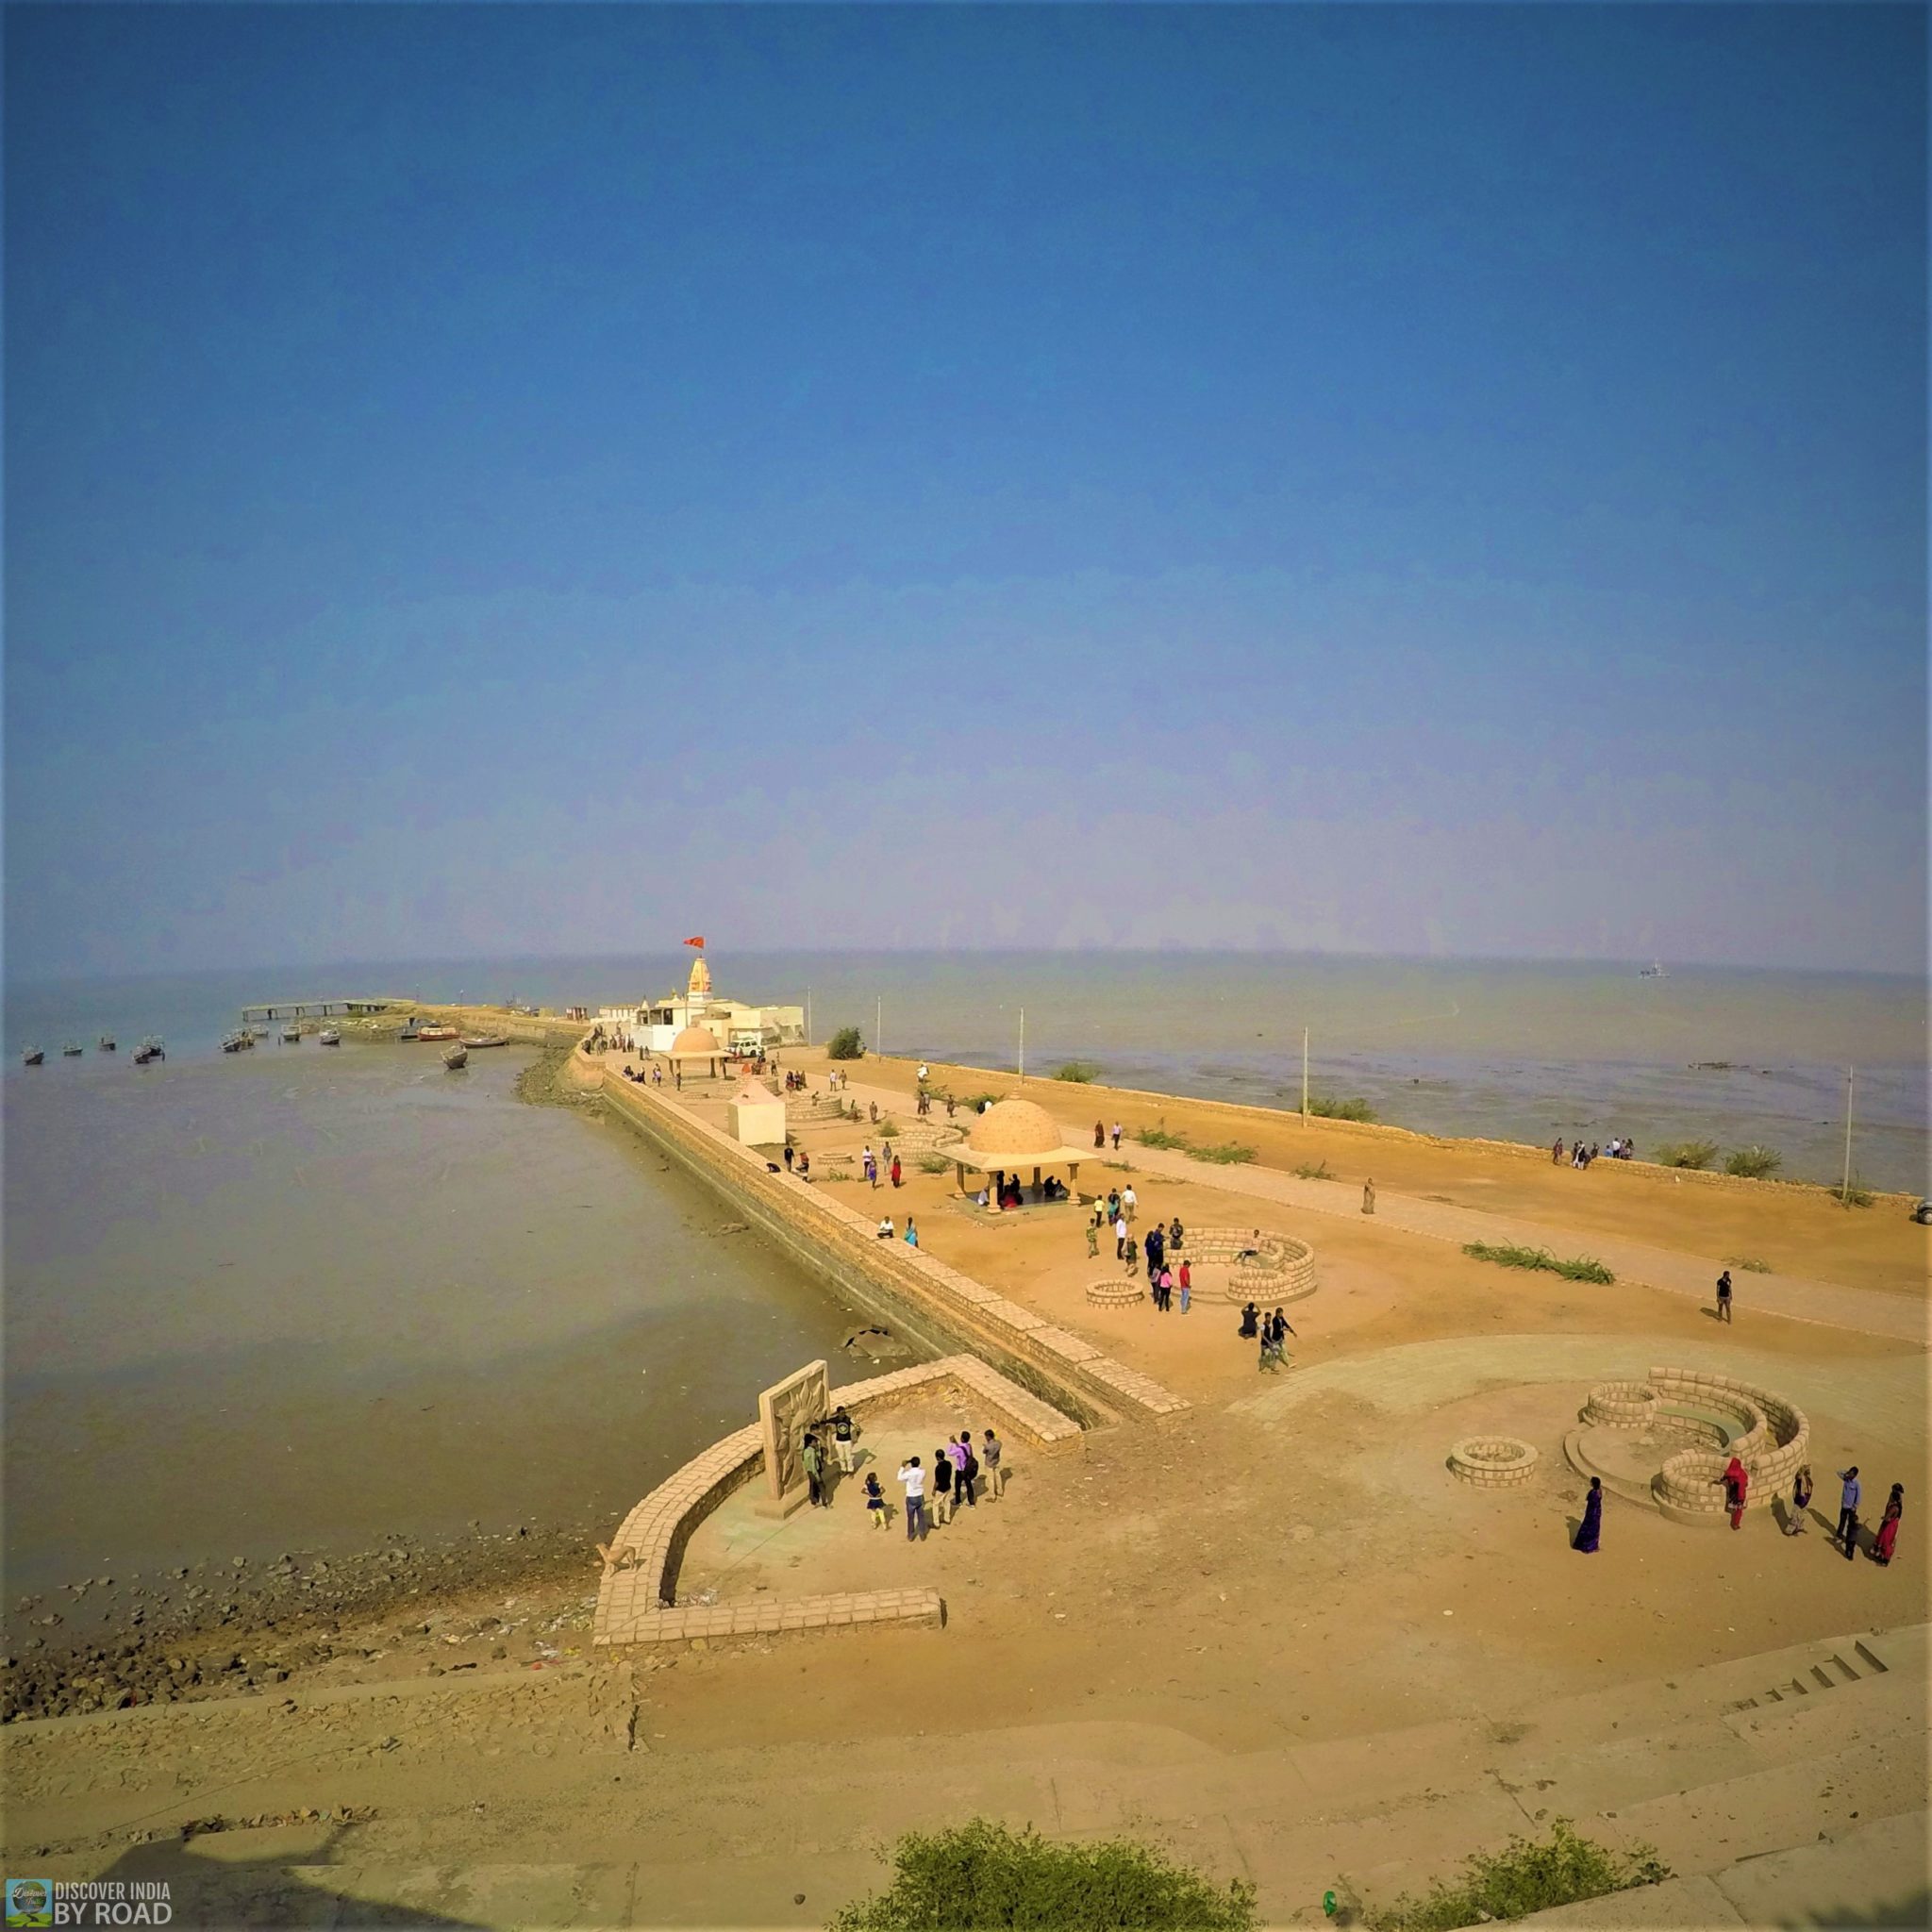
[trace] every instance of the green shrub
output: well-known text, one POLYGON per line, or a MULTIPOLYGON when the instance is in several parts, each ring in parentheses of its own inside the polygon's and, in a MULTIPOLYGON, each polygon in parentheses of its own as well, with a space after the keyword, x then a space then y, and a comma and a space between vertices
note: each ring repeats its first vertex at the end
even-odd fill
POLYGON ((1829 1191, 1832 1198, 1838 1199, 1844 1208, 1869 1208, 1873 1206, 1874 1197, 1873 1191, 1862 1185, 1859 1176, 1854 1175, 1848 1183, 1842 1183, 1829 1191))
POLYGON ((945 1173, 953 1164, 936 1153, 927 1153, 917 1157, 916 1164, 921 1172, 929 1174, 940 1174, 945 1173))
POLYGON ((912 1831, 901 1838, 889 1857, 893 1875, 889 1889, 842 1908, 828 1923, 828 1932, 979 1932, 979 1928, 1038 1928, 1038 1932, 1252 1932, 1257 1924, 1254 1885, 1238 1879, 1224 1887, 1145 1846, 1123 1840, 1063 1845, 1043 1840, 1030 1826, 1021 1832, 979 1818, 933 1835, 912 1831))
POLYGON ((1189 1148, 1188 1136, 1184 1133, 1171 1132, 1160 1126, 1138 1128, 1132 1137, 1141 1145, 1156 1149, 1183 1150, 1189 1148))
POLYGON ((900 1131, 899 1124, 893 1115, 888 1112, 882 1114, 874 1124, 882 1138, 888 1138, 900 1131))
POLYGON ((1727 1267, 1733 1267, 1748 1272, 1768 1274, 1773 1272, 1770 1264, 1758 1258, 1747 1257, 1726 1257, 1724 1263, 1727 1267))
POLYGON ((849 1061, 863 1058, 866 1049, 858 1027, 849 1025, 838 1030, 827 1044, 827 1057, 834 1061, 849 1061))
POLYGON ((1488 1922, 1514 1920, 1558 1906, 1598 1898, 1623 1890, 1659 1883, 1673 1874, 1650 1844, 1638 1844, 1625 1856, 1577 1835, 1568 1819, 1555 1819, 1547 1842, 1513 1836, 1505 1851, 1468 1857, 1460 1879, 1439 1883, 1420 1901, 1403 1895, 1388 1911, 1371 1917, 1378 1932, 1445 1932, 1488 1922))
POLYGON ((1097 1077, 1100 1068, 1096 1063, 1081 1060, 1073 1060, 1064 1063, 1054 1072, 1053 1078, 1064 1082, 1086 1084, 1093 1082, 1097 1077))
POLYGON ((1725 1163, 1725 1173, 1737 1177, 1762 1178, 1774 1174, 1782 1164, 1781 1156, 1774 1149, 1757 1144, 1734 1151, 1725 1163))
POLYGON ((1324 1160, 1313 1164, 1306 1163, 1296 1166, 1292 1171, 1295 1176, 1307 1180, 1326 1180, 1334 1177, 1326 1162, 1324 1160))
POLYGON ((1689 1170, 1701 1170, 1708 1167, 1718 1152, 1717 1142, 1704 1141, 1691 1141, 1662 1145, 1656 1149, 1652 1158, 1657 1163, 1667 1167, 1689 1170))
POLYGON ((1313 1117, 1374 1124, 1377 1117, 1375 1111, 1365 1100, 1358 1098, 1342 1099, 1326 1096, 1314 1095, 1309 1098, 1307 1111, 1313 1117))
POLYGON ((1187 1148, 1191 1158, 1210 1163, 1226 1165, 1253 1163, 1257 1158, 1257 1149, 1238 1142, 1229 1141, 1221 1143, 1187 1148))
POLYGON ((1543 1249, 1512 1244, 1492 1244, 1476 1241, 1464 1244, 1462 1251, 1466 1256, 1504 1266, 1554 1273, 1569 1280, 1610 1286, 1616 1280, 1613 1273, 1599 1261, 1589 1257, 1558 1258, 1543 1249))

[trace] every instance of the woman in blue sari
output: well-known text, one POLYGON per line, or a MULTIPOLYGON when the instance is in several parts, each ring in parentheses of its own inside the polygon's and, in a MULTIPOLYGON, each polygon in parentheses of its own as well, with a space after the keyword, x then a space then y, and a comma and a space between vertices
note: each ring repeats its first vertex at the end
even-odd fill
POLYGON ((1599 1546, 1603 1503, 1603 1494, 1600 1478, 1591 1477, 1590 1491, 1585 1503, 1581 1522, 1573 1542, 1573 1549, 1585 1553, 1596 1553, 1599 1546))

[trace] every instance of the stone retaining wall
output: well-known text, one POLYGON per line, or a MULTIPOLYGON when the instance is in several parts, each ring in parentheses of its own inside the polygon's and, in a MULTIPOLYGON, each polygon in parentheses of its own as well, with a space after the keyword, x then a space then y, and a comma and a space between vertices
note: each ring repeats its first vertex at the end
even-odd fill
POLYGON ((669 1099, 607 1072, 601 1090, 616 1114, 728 1193, 738 1207, 808 1264, 876 1307, 881 1302, 924 1339, 936 1334, 951 1343, 935 1351, 951 1354, 962 1341, 990 1355, 1003 1373, 1089 1424, 1125 1416, 1151 1419, 1179 1413, 1190 1405, 1151 1378, 1106 1357, 1099 1349, 923 1251, 876 1240, 873 1220, 793 1174, 769 1172, 767 1161, 669 1099))
MULTIPOLYGON (((608 1549, 592 1626, 593 1645, 675 1641, 891 1621, 938 1622, 942 1608, 932 1591, 857 1592, 836 1597, 722 1606, 675 1606, 677 1570, 691 1534, 733 1491, 763 1470, 762 1432, 755 1423, 715 1442, 656 1488, 629 1512, 608 1549)), ((1076 1448, 1083 1435, 1077 1424, 971 1357, 956 1355, 835 1389, 832 1395, 857 1417, 916 1393, 945 1394, 964 1407, 974 1403, 993 1409, 1012 1432, 1048 1454, 1076 1448)))

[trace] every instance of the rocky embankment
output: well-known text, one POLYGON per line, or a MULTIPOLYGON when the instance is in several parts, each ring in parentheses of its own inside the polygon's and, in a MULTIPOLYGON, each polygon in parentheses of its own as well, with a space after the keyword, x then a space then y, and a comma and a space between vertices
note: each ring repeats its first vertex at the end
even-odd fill
POLYGON ((446 1669, 436 1657, 457 1643, 475 1645, 467 1660, 546 1655, 539 1610, 506 1615, 505 1591, 548 1605, 551 1624, 595 1585, 593 1536, 608 1526, 517 1527, 439 1545, 392 1537, 378 1548, 347 1557, 286 1553, 268 1564, 211 1560, 144 1577, 98 1576, 13 1602, 0 1682, 0 1723, 271 1689, 298 1674, 340 1659, 362 1664, 398 1645, 423 1653, 417 1668, 446 1669))

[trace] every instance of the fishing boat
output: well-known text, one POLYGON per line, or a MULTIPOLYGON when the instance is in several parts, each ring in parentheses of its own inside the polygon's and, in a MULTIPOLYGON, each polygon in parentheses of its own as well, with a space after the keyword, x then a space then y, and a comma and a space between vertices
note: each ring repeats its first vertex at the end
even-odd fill
POLYGON ((419 1026, 413 1037, 419 1041, 455 1041, 458 1039, 458 1029, 453 1025, 436 1024, 426 1026, 419 1026))
POLYGON ((445 1068, 450 1071, 461 1071, 467 1065, 468 1048, 459 1041, 458 1043, 446 1048, 441 1057, 445 1068))
POLYGON ((226 1034, 221 1042, 222 1050, 225 1054, 232 1054, 246 1050, 252 1050, 254 1043, 253 1037, 244 1030, 226 1034))
POLYGON ((144 1065, 156 1060, 165 1060, 165 1052, 162 1041, 158 1036, 146 1036, 133 1057, 136 1065, 144 1065))
POLYGON ((79 1057, 83 1055, 84 1049, 81 1043, 75 1041, 68 1041, 63 1046, 62 1051, 63 1057, 79 1057))
POLYGON ((339 1046, 341 1041, 341 1035, 339 1029, 332 1027, 324 1027, 318 1035, 318 1044, 326 1047, 339 1046))
POLYGON ((109 1034, 102 1034, 97 1041, 98 1051, 110 1053, 117 1051, 117 1043, 115 1038, 109 1034))
POLYGON ((27 1066, 35 1066, 42 1064, 44 1058, 44 1049, 32 1048, 24 1050, 23 1057, 24 1064, 27 1066))
POLYGON ((300 1043, 301 1036, 299 1026, 292 1023, 283 1026, 280 1037, 283 1043, 300 1043))
POLYGON ((483 1034, 485 1035, 465 1035, 461 1037, 461 1044, 468 1049, 481 1049, 495 1048, 507 1046, 509 1042, 506 1036, 483 1034))
POLYGON ((1660 961, 1655 961, 1650 966, 1640 969, 1639 978, 1661 980, 1669 976, 1660 961))
POLYGON ((257 1024, 244 1029, 252 1040, 258 1041, 270 1038, 271 1029, 267 1025, 257 1024))

